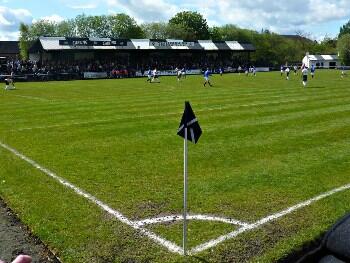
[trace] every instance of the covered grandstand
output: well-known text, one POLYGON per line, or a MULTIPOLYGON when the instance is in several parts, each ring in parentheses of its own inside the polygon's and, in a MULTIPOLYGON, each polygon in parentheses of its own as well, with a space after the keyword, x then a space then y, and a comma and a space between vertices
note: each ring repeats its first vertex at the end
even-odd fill
MULTIPOLYGON (((205 67, 215 68, 222 67, 231 70, 239 65, 245 65, 249 64, 251 52, 255 51, 254 45, 247 43, 242 43, 235 41, 217 41, 207 40, 189 41, 170 39, 165 40, 153 39, 122 39, 100 38, 77 38, 55 37, 41 37, 29 48, 29 56, 31 61, 35 61, 41 64, 51 65, 56 64, 73 65, 78 65, 79 69, 93 61, 102 66, 93 69, 93 71, 100 71, 108 64, 108 71, 112 68, 116 68, 121 69, 126 68, 130 71, 134 71, 136 75, 142 75, 147 68, 157 67, 159 70, 168 72, 177 67, 184 67, 191 72, 191 70, 195 72, 205 67)), ((92 71, 90 68, 87 68, 83 71, 92 71)))

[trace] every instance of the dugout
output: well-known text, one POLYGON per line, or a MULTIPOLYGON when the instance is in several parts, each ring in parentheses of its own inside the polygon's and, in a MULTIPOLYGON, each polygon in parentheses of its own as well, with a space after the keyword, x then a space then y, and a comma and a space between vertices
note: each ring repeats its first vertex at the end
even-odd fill
POLYGON ((191 67, 209 64, 213 64, 222 66, 230 64, 233 65, 247 65, 250 60, 250 56, 251 52, 256 52, 254 46, 249 43, 242 43, 235 41, 218 41, 206 40, 190 41, 167 39, 169 40, 149 39, 122 39, 100 38, 77 38, 55 37, 41 37, 29 48, 29 57, 31 61, 37 61, 43 63, 72 63, 82 61, 94 60, 105 61, 114 61, 119 64, 125 65, 139 70, 143 67, 152 67, 156 65, 164 66, 171 65, 185 66, 184 64, 190 63, 191 67))

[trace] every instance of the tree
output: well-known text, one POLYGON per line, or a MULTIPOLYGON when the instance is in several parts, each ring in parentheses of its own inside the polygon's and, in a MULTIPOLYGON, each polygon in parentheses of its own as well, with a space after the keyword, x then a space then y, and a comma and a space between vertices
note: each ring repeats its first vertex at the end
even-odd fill
POLYGON ((29 59, 28 58, 28 50, 30 45, 29 38, 29 26, 24 24, 25 23, 21 23, 20 26, 19 30, 20 32, 19 41, 20 55, 23 60, 29 59))
POLYGON ((209 32, 209 28, 207 24, 207 22, 203 17, 202 15, 196 12, 188 11, 182 11, 184 12, 177 13, 174 17, 169 20, 169 25, 174 27, 177 26, 186 32, 185 33, 186 39, 191 39, 196 40, 200 39, 204 40, 205 39, 209 39, 210 35, 209 32))
POLYGON ((39 20, 31 25, 30 28, 30 40, 34 40, 38 37, 36 36, 56 36, 56 32, 57 32, 56 28, 57 24, 54 22, 53 22, 46 20, 39 20))
POLYGON ((197 38, 194 37, 195 34, 193 30, 191 29, 185 28, 183 25, 179 24, 168 24, 167 31, 168 38, 173 39, 193 40, 197 38))
POLYGON ((122 14, 118 14, 114 15, 108 17, 108 23, 110 23, 111 27, 111 37, 118 38, 142 38, 144 37, 144 33, 139 25, 137 25, 136 21, 128 15, 120 13, 122 14))
POLYGON ((163 22, 155 22, 151 23, 146 23, 141 25, 141 28, 144 33, 145 37, 151 39, 164 39, 169 38, 169 26, 167 23, 163 22))
POLYGON ((94 35, 94 33, 95 29, 90 26, 94 23, 90 21, 92 20, 92 18, 91 16, 87 16, 84 14, 81 15, 78 15, 74 20, 77 32, 77 36, 82 37, 89 37, 94 35))
POLYGON ((350 34, 343 34, 338 40, 337 47, 339 55, 339 57, 343 65, 350 65, 350 34))
POLYGON ((339 39, 342 35, 349 34, 350 34, 350 21, 349 21, 341 27, 340 30, 338 37, 339 39))
POLYGON ((337 54, 337 39, 333 39, 327 36, 325 36, 323 40, 315 44, 311 50, 310 48, 310 52, 313 54, 337 54))
POLYGON ((56 33, 57 36, 61 36, 70 37, 76 36, 77 34, 75 26, 75 21, 71 19, 72 20, 69 20, 63 21, 57 24, 56 33))
POLYGON ((217 33, 220 37, 220 40, 231 41, 250 42, 252 41, 252 35, 257 33, 254 31, 249 30, 245 29, 242 29, 236 26, 231 24, 227 24, 217 28, 217 33))
POLYGON ((220 30, 220 28, 215 26, 213 28, 212 26, 209 30, 210 35, 210 39, 215 40, 213 41, 218 41, 223 40, 222 37, 220 30))

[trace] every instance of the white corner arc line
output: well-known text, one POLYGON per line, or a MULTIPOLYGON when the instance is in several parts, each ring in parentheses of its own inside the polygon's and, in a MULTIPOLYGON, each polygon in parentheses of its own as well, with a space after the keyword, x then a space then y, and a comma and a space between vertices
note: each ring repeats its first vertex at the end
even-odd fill
MULTIPOLYGON (((169 250, 171 252, 183 255, 183 249, 174 243, 165 239, 142 227, 144 224, 139 223, 146 220, 133 222, 123 215, 118 211, 113 209, 92 195, 75 186, 69 182, 53 173, 53 172, 43 167, 34 161, 20 153, 16 150, 0 141, 0 146, 9 151, 21 159, 27 162, 37 169, 49 176, 68 188, 72 189, 77 194, 84 197, 104 210, 123 223, 128 225, 169 250)), ((265 224, 276 220, 295 211, 308 206, 320 200, 324 199, 337 193, 345 191, 350 189, 350 184, 346 184, 346 185, 336 188, 288 208, 276 213, 270 215, 259 220, 254 223, 249 224, 238 221, 243 225, 240 228, 236 230, 204 243, 193 248, 189 251, 190 256, 216 246, 225 241, 233 238, 244 232, 255 229, 265 224)), ((192 219, 200 219, 204 215, 192 215, 192 219)), ((177 220, 181 220, 181 216, 175 216, 177 220)), ((217 217, 212 217, 212 219, 221 219, 217 217)))
POLYGON ((221 243, 225 241, 233 238, 246 231, 255 229, 267 223, 271 222, 291 213, 295 211, 308 206, 318 201, 333 195, 337 193, 345 191, 350 189, 350 184, 348 184, 343 186, 336 188, 312 198, 274 214, 272 214, 259 220, 254 223, 242 227, 236 230, 225 235, 220 236, 220 237, 209 241, 191 249, 190 252, 191 254, 195 254, 208 249, 216 246, 221 243))
POLYGON ((143 234, 157 243, 168 249, 169 251, 183 255, 183 249, 174 243, 165 239, 146 229, 142 228, 137 224, 130 220, 118 211, 113 209, 92 195, 86 192, 62 178, 55 174, 55 173, 40 165, 38 163, 22 154, 13 148, 1 142, 0 141, 0 146, 5 149, 9 151, 21 159, 32 165, 34 167, 57 181, 61 184, 68 188, 69 188, 79 195, 84 197, 101 208, 105 211, 112 215, 121 222, 130 226, 136 230, 143 234))
MULTIPOLYGON (((235 225, 242 226, 247 226, 250 224, 248 223, 242 222, 238 220, 229 218, 215 216, 205 215, 198 214, 194 215, 189 214, 187 217, 188 220, 210 221, 214 221, 219 222, 235 225)), ((142 226, 169 222, 182 221, 183 219, 183 215, 169 215, 171 216, 158 217, 154 218, 150 218, 133 222, 135 223, 141 227, 142 226)))

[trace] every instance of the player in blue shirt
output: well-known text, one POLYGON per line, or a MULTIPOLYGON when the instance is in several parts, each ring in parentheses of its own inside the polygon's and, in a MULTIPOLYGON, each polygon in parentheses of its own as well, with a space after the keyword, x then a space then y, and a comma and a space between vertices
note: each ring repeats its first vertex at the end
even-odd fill
POLYGON ((315 65, 312 65, 310 70, 312 79, 314 78, 316 68, 315 65))
POLYGON ((150 82, 151 84, 152 76, 152 71, 149 67, 149 69, 147 73, 147 82, 150 82))
POLYGON ((209 78, 211 75, 211 73, 208 67, 204 73, 204 77, 205 81, 203 85, 206 86, 207 82, 212 88, 212 86, 210 82, 209 78))

